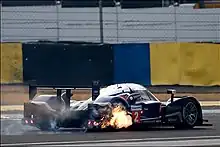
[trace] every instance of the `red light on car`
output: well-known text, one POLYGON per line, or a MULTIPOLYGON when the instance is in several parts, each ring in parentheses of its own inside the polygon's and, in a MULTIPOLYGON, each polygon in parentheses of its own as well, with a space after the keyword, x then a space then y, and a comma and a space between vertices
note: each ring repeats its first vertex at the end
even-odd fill
POLYGON ((30 123, 33 124, 33 120, 31 120, 30 123))
POLYGON ((98 123, 94 121, 93 124, 94 126, 98 126, 98 123))
POLYGON ((25 123, 28 124, 28 120, 25 120, 25 123))

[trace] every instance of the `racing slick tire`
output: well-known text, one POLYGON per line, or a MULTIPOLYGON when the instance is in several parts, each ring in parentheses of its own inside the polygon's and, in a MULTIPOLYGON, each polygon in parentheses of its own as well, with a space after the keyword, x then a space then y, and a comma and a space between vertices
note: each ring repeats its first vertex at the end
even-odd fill
POLYGON ((198 105, 192 100, 188 99, 190 100, 187 100, 181 108, 181 116, 182 122, 179 123, 173 126, 177 129, 190 129, 194 128, 195 124, 196 126, 197 121, 199 118, 199 109, 200 109, 198 105))

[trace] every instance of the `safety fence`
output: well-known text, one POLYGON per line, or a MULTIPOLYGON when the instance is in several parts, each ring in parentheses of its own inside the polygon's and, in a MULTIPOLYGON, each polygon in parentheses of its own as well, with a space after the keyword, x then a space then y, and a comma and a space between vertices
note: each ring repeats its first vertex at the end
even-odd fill
POLYGON ((175 43, 171 42, 165 43, 139 43, 117 44, 111 44, 62 42, 29 42, 27 43, 2 43, 1 46, 2 58, 1 63, 2 67, 1 80, 2 83, 20 82, 26 82, 34 80, 41 85, 58 85, 80 87, 86 87, 90 86, 92 80, 99 80, 105 85, 114 83, 129 82, 133 82, 145 85, 145 86, 154 85, 177 85, 209 86, 220 85, 220 44, 204 43, 175 43))
MULTIPOLYGON (((116 43, 129 43, 133 42, 137 43, 154 42, 198 42, 203 41, 216 42, 220 42, 220 8, 210 9, 194 9, 193 6, 179 6, 161 7, 151 6, 150 8, 132 9, 122 9, 120 5, 116 5, 113 7, 104 7, 101 13, 98 7, 91 7, 81 8, 83 7, 66 8, 62 7, 60 2, 53 5, 39 6, 29 6, 1 7, 2 35, 1 41, 6 42, 18 42, 42 40, 46 40, 63 41, 67 40, 72 41, 83 41, 85 40, 93 42, 116 43)), ((130 5, 136 5, 138 1, 133 1, 130 5)), ((151 0, 152 5, 155 5, 155 0, 151 0)), ((12 4, 16 4, 11 1, 7 0, 12 4)))

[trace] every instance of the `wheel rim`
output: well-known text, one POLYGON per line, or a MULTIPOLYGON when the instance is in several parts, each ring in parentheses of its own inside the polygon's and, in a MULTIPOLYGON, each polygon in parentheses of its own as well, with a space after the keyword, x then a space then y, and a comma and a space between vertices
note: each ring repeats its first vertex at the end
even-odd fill
POLYGON ((191 102, 190 102, 184 107, 183 112, 183 117, 185 121, 188 125, 192 125, 191 126, 195 124, 197 120, 198 114, 197 108, 195 104, 191 102))

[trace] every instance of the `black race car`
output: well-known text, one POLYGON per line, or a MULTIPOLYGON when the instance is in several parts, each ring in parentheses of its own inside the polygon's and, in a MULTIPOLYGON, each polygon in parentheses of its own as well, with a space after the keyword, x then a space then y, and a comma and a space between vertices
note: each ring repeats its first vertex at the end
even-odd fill
POLYGON ((24 104, 24 117, 21 122, 26 125, 30 125, 38 128, 42 130, 56 130, 60 128, 74 128, 97 129, 111 128, 116 129, 127 128, 140 125, 148 127, 154 125, 163 126, 167 125, 185 129, 192 128, 196 126, 212 125, 203 123, 208 121, 203 119, 203 114, 201 106, 197 99, 191 96, 175 96, 175 89, 168 89, 167 92, 170 96, 167 102, 160 102, 148 89, 141 85, 132 83, 122 83, 108 86, 100 90, 97 86, 92 89, 92 97, 86 100, 82 101, 70 100, 71 93, 64 92, 63 94, 57 95, 41 95, 35 97, 27 103, 24 104))

